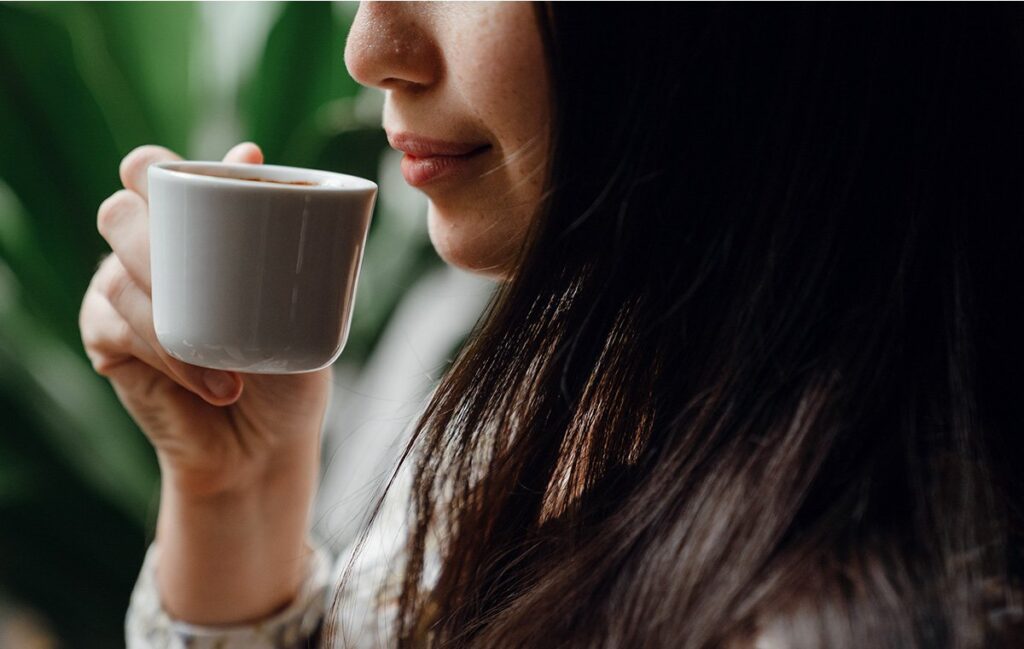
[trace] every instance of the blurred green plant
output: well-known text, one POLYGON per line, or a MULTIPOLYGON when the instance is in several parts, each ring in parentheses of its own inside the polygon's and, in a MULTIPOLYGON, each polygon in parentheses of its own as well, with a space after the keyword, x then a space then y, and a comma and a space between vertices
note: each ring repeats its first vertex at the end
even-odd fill
MULTIPOLYGON (((195 81, 201 9, 190 3, 21 3, 0 5, 0 405, 4 419, 0 442, 0 589, 44 615, 66 647, 108 647, 121 645, 123 616, 151 530, 158 495, 156 463, 148 443, 124 412, 106 381, 93 373, 80 344, 77 315, 82 295, 106 246, 95 230, 95 212, 102 199, 119 188, 117 169, 121 157, 138 144, 158 142, 186 155, 207 101, 195 81)), ((280 4, 261 53, 236 98, 243 135, 263 145, 268 162, 324 168, 376 178, 386 142, 379 125, 360 111, 359 88, 345 72, 341 54, 354 7, 320 3, 280 4)), ((384 325, 412 280, 437 260, 421 231, 407 225, 411 216, 381 214, 380 201, 370 234, 345 362, 358 364, 370 354, 384 325)))

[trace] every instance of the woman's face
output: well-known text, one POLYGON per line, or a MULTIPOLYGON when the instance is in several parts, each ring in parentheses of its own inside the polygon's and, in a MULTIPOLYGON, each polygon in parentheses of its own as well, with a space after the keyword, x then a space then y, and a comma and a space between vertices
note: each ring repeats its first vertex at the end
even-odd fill
POLYGON ((400 166, 407 182, 424 192, 429 200, 428 216, 430 239, 442 258, 453 265, 498 279, 507 277, 541 197, 545 178, 550 116, 548 73, 532 3, 405 3, 363 2, 348 37, 345 58, 349 72, 359 83, 380 88, 387 93, 382 121, 392 147, 406 153, 400 166))

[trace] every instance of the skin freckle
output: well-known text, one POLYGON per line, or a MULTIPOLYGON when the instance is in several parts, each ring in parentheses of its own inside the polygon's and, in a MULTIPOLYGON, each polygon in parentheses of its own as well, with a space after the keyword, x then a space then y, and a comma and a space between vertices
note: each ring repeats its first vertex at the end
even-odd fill
POLYGON ((448 182, 438 182, 419 187, 429 198, 428 229, 437 252, 448 262, 499 280, 508 275, 516 252, 521 246, 539 205, 547 162, 546 157, 550 115, 549 84, 537 20, 531 3, 369 3, 360 7, 350 35, 346 61, 354 77, 366 85, 376 85, 386 91, 384 127, 435 140, 479 143, 489 147, 472 170, 448 182))

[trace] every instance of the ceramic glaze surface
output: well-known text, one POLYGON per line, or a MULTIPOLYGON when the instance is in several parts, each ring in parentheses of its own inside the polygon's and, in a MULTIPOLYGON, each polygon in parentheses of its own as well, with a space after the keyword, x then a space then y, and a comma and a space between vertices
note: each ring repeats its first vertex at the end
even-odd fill
POLYGON ((317 370, 332 363, 342 351, 347 338, 363 252, 377 190, 375 183, 352 176, 268 165, 235 165, 191 162, 155 165, 149 169, 151 261, 154 324, 159 342, 173 357, 198 366, 254 373, 291 373, 317 370), (257 182, 224 177, 258 177, 277 182, 257 182), (317 182, 309 186, 280 184, 299 180, 317 182))

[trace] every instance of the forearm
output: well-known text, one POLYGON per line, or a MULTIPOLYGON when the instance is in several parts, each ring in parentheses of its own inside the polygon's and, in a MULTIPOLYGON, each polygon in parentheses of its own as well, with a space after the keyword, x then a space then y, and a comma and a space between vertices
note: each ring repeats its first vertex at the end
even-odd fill
POLYGON ((173 476, 164 476, 157 530, 157 542, 160 553, 157 568, 157 581, 163 606, 172 617, 195 624, 218 625, 245 623, 263 618, 288 604, 295 596, 305 569, 308 552, 306 545, 312 500, 316 488, 318 458, 316 448, 310 448, 296 468, 270 476, 256 487, 235 492, 197 497, 174 488, 173 476))

